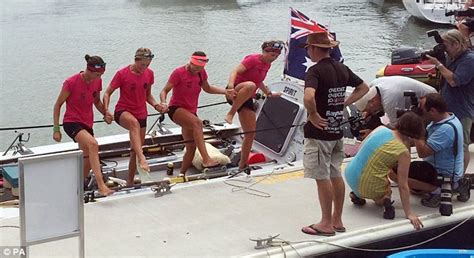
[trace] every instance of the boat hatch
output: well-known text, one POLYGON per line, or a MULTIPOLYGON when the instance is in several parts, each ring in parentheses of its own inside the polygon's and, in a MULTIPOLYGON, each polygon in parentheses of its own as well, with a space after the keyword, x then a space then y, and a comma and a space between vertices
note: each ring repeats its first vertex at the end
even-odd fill
POLYGON ((281 156, 284 155, 289 143, 293 136, 299 120, 304 111, 304 107, 300 104, 292 101, 283 96, 276 98, 268 98, 265 100, 257 118, 256 125, 257 131, 255 141, 260 145, 268 149, 274 153, 281 156))

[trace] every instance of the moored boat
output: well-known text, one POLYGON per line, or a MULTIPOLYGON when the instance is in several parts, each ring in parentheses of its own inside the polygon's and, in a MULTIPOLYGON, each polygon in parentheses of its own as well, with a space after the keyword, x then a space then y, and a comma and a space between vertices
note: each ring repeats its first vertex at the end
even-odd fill
POLYGON ((456 0, 452 1, 448 0, 402 0, 406 10, 412 15, 418 19, 435 23, 444 24, 454 24, 455 20, 454 16, 446 16, 445 14, 451 11, 463 9, 465 2, 464 0, 456 0))

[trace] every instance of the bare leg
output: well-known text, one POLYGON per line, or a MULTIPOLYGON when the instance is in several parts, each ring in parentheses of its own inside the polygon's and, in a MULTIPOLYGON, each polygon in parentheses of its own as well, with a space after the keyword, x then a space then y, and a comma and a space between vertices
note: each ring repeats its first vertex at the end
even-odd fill
POLYGON ((332 221, 332 206, 334 194, 332 185, 330 180, 316 180, 317 188, 318 193, 322 216, 320 222, 315 225, 315 227, 324 232, 334 232, 332 221))
POLYGON ((332 216, 332 222, 334 227, 341 228, 343 227, 342 216, 345 193, 345 185, 343 180, 342 177, 334 177, 336 178, 331 178, 331 182, 333 191, 333 196, 334 208, 332 216))
POLYGON ((239 169, 245 168, 248 164, 248 158, 252 147, 253 141, 255 137, 256 121, 256 115, 254 111, 247 108, 243 108, 239 113, 239 118, 241 125, 243 131, 248 133, 244 134, 241 150, 241 158, 239 164, 239 169))
MULTIPOLYGON (((424 192, 429 193, 436 190, 437 188, 437 186, 432 185, 428 183, 411 178, 408 178, 408 184, 410 189, 412 190, 416 190, 420 191, 420 190, 424 192)), ((390 171, 388 175, 391 180, 397 182, 398 184, 398 181, 397 174, 396 174, 392 171, 390 171)))
POLYGON ((79 143, 79 147, 83 152, 83 176, 84 178, 88 177, 90 172, 91 168, 89 157, 88 150, 86 146, 81 146, 79 143))
POLYGON ((96 179, 100 194, 106 196, 110 195, 115 192, 108 188, 105 184, 102 175, 101 171, 99 158, 98 153, 98 144, 95 138, 85 130, 81 130, 76 136, 75 139, 79 144, 84 153, 84 154, 88 154, 90 163, 90 167, 91 167, 96 179))
MULTIPOLYGON (((131 151, 130 155, 129 170, 129 175, 128 180, 130 180, 133 171, 133 177, 135 174, 136 167, 135 165, 134 155, 138 159, 138 163, 142 169, 148 171, 150 170, 142 149, 142 145, 144 141, 144 136, 142 136, 142 132, 144 128, 140 128, 140 125, 138 121, 131 113, 127 112, 123 112, 120 117, 120 125, 124 127, 125 129, 129 130, 129 135, 131 148, 135 155, 131 151)), ((130 184, 131 182, 127 182, 130 184)))
POLYGON ((249 81, 238 84, 235 88, 235 90, 237 93, 236 97, 234 98, 232 106, 230 110, 227 114, 225 118, 225 121, 230 124, 232 124, 233 120, 233 118, 237 112, 237 111, 245 101, 252 97, 253 92, 255 91, 256 87, 255 83, 249 81))
POLYGON ((131 150, 129 155, 130 155, 129 161, 128 172, 127 185, 129 185, 129 186, 134 184, 135 175, 137 170, 136 163, 136 155, 134 151, 132 150, 131 150))
POLYGON ((215 166, 219 164, 219 162, 215 160, 210 158, 206 148, 203 134, 202 121, 193 114, 187 110, 183 108, 178 108, 175 112, 173 116, 173 121, 179 125, 184 129, 192 131, 192 138, 194 139, 194 143, 201 155, 202 159, 202 165, 205 167, 210 167, 215 166))
POLYGON ((193 129, 186 128, 182 127, 182 134, 184 141, 186 141, 185 145, 186 149, 186 151, 183 157, 182 166, 181 164, 180 172, 181 174, 185 174, 186 172, 192 164, 192 161, 194 157, 196 149, 196 146, 193 140, 193 129), (192 142, 187 142, 190 141, 192 142))

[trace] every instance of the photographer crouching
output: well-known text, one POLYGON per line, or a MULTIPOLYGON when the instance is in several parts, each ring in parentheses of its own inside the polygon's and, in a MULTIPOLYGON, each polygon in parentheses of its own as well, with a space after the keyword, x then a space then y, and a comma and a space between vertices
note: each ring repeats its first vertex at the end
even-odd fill
MULTIPOLYGON (((395 128, 400 114, 396 115, 400 107, 411 109, 410 107, 406 105, 407 96, 405 96, 405 92, 411 92, 415 98, 419 98, 427 94, 437 92, 434 88, 417 80, 402 76, 389 76, 375 79, 369 83, 370 89, 361 99, 354 103, 359 111, 363 112, 363 117, 370 117, 373 119, 375 117, 380 120, 379 116, 386 114, 389 120, 388 123, 388 127, 395 128)), ((382 123, 372 123, 374 126, 366 126, 360 130, 361 139, 363 139, 374 129, 382 123)), ((416 104, 414 108, 418 108, 416 104)))
POLYGON ((443 78, 441 93, 447 104, 448 111, 453 112, 461 122, 463 129, 463 134, 464 142, 463 146, 464 156, 464 172, 468 166, 470 157, 468 148, 470 141, 470 132, 474 116, 474 53, 468 49, 468 43, 465 37, 460 31, 454 29, 446 32, 441 36, 444 44, 448 59, 445 65, 438 60, 438 58, 427 55, 426 56, 432 64, 434 64, 443 78))
MULTIPOLYGON (((447 112, 447 104, 439 93, 431 93, 420 99, 420 110, 426 120, 430 122, 426 128, 427 132, 426 138, 418 139, 413 139, 418 155, 424 161, 414 161, 410 163, 408 185, 413 190, 419 193, 429 193, 429 196, 421 200, 422 205, 435 208, 440 206, 440 211, 442 215, 448 216, 452 214, 451 195, 453 191, 459 193, 457 200, 463 202, 469 201, 470 195, 470 183, 469 179, 463 176, 463 164, 462 149, 463 139, 461 121, 453 114, 447 112)), ((394 173, 389 175, 392 180, 397 181, 396 170, 394 173)))

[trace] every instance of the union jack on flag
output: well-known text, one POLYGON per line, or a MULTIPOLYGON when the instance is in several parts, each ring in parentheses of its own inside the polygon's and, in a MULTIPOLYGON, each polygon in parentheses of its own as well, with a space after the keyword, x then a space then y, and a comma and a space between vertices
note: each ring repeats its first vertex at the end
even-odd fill
MULTIPOLYGON (((328 31, 326 27, 312 20, 302 13, 294 8, 290 8, 290 31, 287 56, 284 74, 304 81, 307 70, 314 64, 310 59, 305 48, 300 47, 306 43, 307 35, 314 32, 323 31, 328 31)), ((331 57, 340 62, 343 62, 343 58, 341 53, 339 47, 334 47, 330 53, 331 57)), ((330 38, 335 41, 335 33, 330 33, 330 38)))

